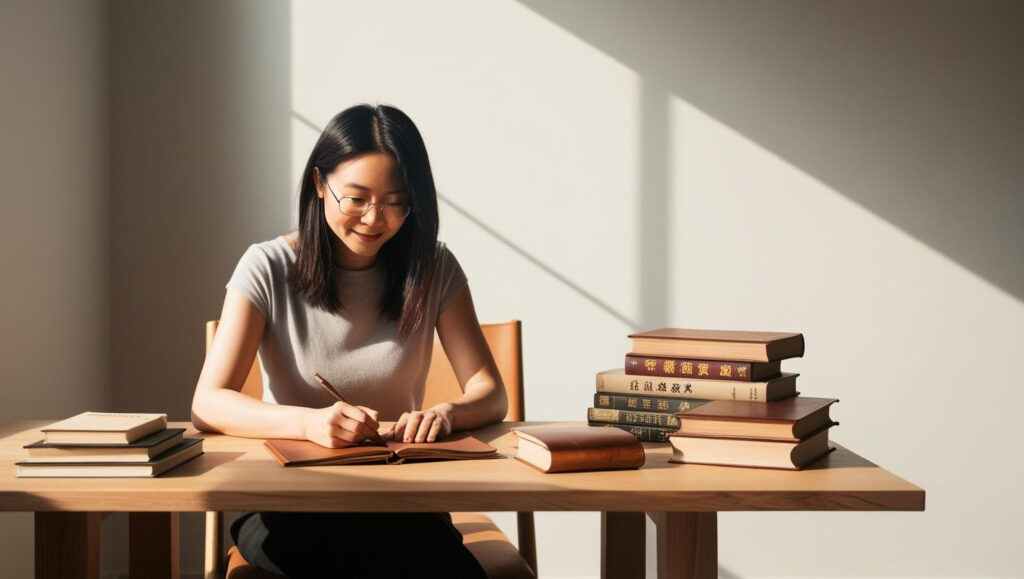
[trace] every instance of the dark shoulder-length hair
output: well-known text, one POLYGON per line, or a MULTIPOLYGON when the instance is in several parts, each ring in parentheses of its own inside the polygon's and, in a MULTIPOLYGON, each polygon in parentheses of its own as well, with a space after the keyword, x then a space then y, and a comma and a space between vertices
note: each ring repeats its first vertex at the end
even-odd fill
POLYGON ((380 305, 382 317, 398 321, 400 339, 405 339, 424 324, 427 297, 434 273, 439 222, 436 190, 425 145, 417 128, 411 119, 397 108, 385 105, 374 106, 363 104, 346 109, 331 119, 315 144, 301 178, 299 194, 299 226, 296 262, 289 277, 290 285, 315 306, 338 314, 344 307, 336 289, 333 235, 324 216, 324 200, 317 195, 318 178, 322 187, 327 177, 340 163, 360 154, 375 152, 387 153, 397 161, 412 210, 397 234, 382 247, 378 256, 386 271, 386 282, 380 305))

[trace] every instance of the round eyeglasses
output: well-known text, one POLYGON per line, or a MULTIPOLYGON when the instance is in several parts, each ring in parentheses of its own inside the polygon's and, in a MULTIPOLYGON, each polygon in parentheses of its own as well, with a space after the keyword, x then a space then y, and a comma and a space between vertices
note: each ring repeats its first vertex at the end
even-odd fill
POLYGON ((338 204, 339 211, 346 216, 359 217, 365 216, 374 206, 385 219, 396 221, 404 219, 413 211, 411 205, 402 201, 391 201, 374 203, 359 197, 339 197, 333 190, 329 183, 325 180, 328 188, 338 204))

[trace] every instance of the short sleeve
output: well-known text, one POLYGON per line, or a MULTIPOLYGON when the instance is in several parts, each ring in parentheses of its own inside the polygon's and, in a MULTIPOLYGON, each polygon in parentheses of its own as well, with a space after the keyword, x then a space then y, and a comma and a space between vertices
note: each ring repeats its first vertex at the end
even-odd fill
POLYGON ((443 312, 468 284, 467 279, 458 261, 444 243, 438 243, 438 271, 437 284, 439 299, 438 313, 443 312))
POLYGON ((226 286, 227 289, 240 293, 250 300, 268 322, 272 319, 270 306, 273 302, 273 270, 269 256, 258 245, 253 245, 248 248, 239 261, 231 277, 226 286))

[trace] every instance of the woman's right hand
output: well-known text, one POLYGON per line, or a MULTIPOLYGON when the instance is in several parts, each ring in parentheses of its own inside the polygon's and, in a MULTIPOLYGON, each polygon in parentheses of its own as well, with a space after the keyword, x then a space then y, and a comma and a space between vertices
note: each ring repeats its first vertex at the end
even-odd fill
POLYGON ((307 416, 304 430, 307 439, 322 446, 330 448, 339 448, 361 443, 365 440, 377 437, 379 428, 377 411, 366 407, 352 405, 338 401, 332 405, 321 409, 312 409, 307 416))

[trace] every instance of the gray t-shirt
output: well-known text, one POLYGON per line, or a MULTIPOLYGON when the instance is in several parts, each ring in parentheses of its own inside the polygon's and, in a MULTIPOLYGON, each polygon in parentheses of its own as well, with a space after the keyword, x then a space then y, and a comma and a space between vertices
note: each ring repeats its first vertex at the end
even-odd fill
POLYGON ((438 270, 429 293, 424 327, 403 342, 398 341, 398 322, 379 317, 379 303, 385 283, 385 272, 380 261, 371 268, 356 271, 337 269, 335 275, 343 307, 339 315, 313 307, 287 283, 289 271, 296 258, 295 252, 283 237, 250 246, 240 260, 226 287, 248 298, 266 319, 266 326, 259 347, 263 385, 263 401, 309 407, 325 407, 335 400, 314 381, 313 374, 318 372, 351 402, 378 410, 381 420, 396 420, 403 412, 420 409, 438 316, 468 284, 459 263, 444 244, 439 242, 437 248, 438 270))

